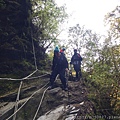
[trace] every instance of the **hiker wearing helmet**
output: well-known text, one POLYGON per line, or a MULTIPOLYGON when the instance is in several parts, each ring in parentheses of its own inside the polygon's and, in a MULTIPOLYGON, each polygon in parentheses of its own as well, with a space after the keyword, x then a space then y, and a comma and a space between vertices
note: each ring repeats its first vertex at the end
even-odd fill
POLYGON ((80 78, 81 76, 82 78, 81 69, 81 64, 82 58, 80 54, 78 52, 77 54, 77 49, 74 49, 74 54, 71 59, 71 62, 69 63, 73 64, 75 72, 76 72, 76 80, 77 82, 80 78))
POLYGON ((54 53, 53 61, 52 68, 52 73, 50 79, 50 87, 48 88, 52 89, 50 88, 54 88, 54 82, 56 78, 56 77, 59 73, 59 76, 63 86, 63 90, 67 90, 67 87, 65 75, 65 71, 68 71, 68 62, 65 56, 66 55, 64 55, 60 53, 58 48, 55 48, 54 53))

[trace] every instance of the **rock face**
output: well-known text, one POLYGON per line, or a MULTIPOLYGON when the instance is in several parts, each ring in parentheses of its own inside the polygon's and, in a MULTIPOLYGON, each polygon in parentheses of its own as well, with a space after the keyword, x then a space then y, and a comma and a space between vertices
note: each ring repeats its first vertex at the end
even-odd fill
POLYGON ((74 81, 69 81, 68 84, 68 89, 69 87, 68 91, 64 91, 60 89, 62 88, 56 88, 49 91, 47 92, 50 94, 54 97, 59 98, 55 100, 59 101, 57 100, 61 99, 63 104, 62 106, 58 106, 54 109, 49 112, 45 113, 45 114, 38 118, 38 120, 69 120, 80 119, 84 119, 91 116, 94 116, 94 108, 92 104, 88 99, 87 96, 88 92, 86 87, 84 83, 84 81, 72 82, 74 81))
POLYGON ((48 113, 48 112, 44 115, 38 118, 38 120, 57 120, 62 114, 63 116, 64 110, 64 106, 61 106, 57 107, 57 108, 53 110, 48 113))
MULTIPOLYGON (((83 80, 76 82, 72 81, 68 81, 68 91, 66 91, 62 90, 61 85, 61 83, 58 79, 56 82, 55 88, 47 91, 45 95, 41 105, 38 111, 38 113, 36 117, 36 119, 41 120, 70 120, 75 119, 88 115, 94 115, 94 108, 91 102, 91 101, 88 100, 87 95, 88 93, 87 88, 83 80)), ((42 97, 43 91, 46 89, 43 89, 33 96, 23 108, 17 113, 16 120, 33 120, 34 117, 42 97)), ((11 115, 7 115, 7 117, 11 115)), ((21 106, 20 104, 19 107, 21 106)), ((28 93, 29 95, 29 92, 28 93)))
MULTIPOLYGON (((38 118, 37 120, 62 120, 60 119, 67 120, 74 120, 77 116, 78 113, 80 109, 81 108, 77 108, 74 104, 72 105, 67 105, 69 106, 62 105, 57 107, 53 110, 51 110, 51 111, 46 113, 38 118)), ((83 102, 79 104, 76 104, 80 107, 80 105, 83 105, 85 103, 83 102)))

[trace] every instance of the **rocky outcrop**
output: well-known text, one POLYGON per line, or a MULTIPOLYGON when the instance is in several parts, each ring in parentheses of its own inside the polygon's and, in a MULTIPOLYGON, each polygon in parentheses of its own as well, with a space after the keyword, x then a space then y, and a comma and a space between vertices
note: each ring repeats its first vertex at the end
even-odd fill
POLYGON ((69 88, 68 91, 63 91, 59 88, 51 89, 53 90, 48 91, 48 93, 56 96, 57 100, 62 98, 62 103, 64 103, 60 106, 56 106, 56 108, 54 109, 50 109, 52 110, 46 113, 37 119, 40 120, 69 120, 82 119, 89 118, 93 116, 94 116, 94 107, 92 103, 87 97, 88 92, 87 89, 86 84, 85 86, 84 81, 72 82, 74 81, 69 81, 68 84, 69 85, 68 88, 69 88))
MULTIPOLYGON (((55 88, 47 91, 41 105, 37 115, 36 118, 36 119, 41 120, 45 119, 48 120, 69 120, 72 118, 76 119, 80 117, 84 117, 87 115, 91 116, 94 115, 94 107, 92 103, 87 97, 88 92, 87 90, 87 86, 86 86, 84 81, 83 80, 76 82, 72 81, 68 81, 68 91, 66 91, 62 90, 60 80, 57 80, 55 86, 55 88)), ((33 120, 35 114, 39 104, 40 103, 43 92, 46 89, 44 89, 36 93, 21 110, 17 113, 16 120, 33 120)), ((31 94, 28 92, 33 92, 36 90, 30 91, 29 90, 25 93, 27 94, 31 94)), ((24 101, 21 102, 21 104, 19 104, 19 108, 25 101, 25 99, 24 97, 24 101)), ((35 88, 39 88, 38 86, 35 88)), ((12 111, 13 113, 13 110, 12 111)))

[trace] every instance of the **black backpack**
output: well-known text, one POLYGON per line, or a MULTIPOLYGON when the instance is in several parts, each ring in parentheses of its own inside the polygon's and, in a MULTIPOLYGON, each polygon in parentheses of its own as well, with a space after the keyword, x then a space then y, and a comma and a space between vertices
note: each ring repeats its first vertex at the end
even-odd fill
POLYGON ((81 58, 80 53, 79 55, 78 53, 74 55, 73 58, 73 65, 77 65, 80 64, 80 56, 81 58))

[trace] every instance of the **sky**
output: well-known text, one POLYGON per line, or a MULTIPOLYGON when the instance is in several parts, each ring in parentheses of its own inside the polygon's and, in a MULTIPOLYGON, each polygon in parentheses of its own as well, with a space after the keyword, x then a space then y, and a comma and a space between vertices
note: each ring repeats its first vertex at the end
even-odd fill
POLYGON ((64 30, 59 37, 67 37, 66 33, 67 29, 71 26, 75 26, 76 24, 80 24, 80 26, 82 26, 84 25, 86 29, 90 29, 99 34, 103 34, 102 35, 106 34, 106 30, 109 28, 105 27, 104 26, 104 16, 109 12, 110 12, 116 8, 116 6, 120 5, 120 0, 55 0, 58 5, 58 6, 62 6, 62 5, 66 4, 66 9, 67 7, 66 12, 68 13, 69 17, 67 21, 68 22, 66 22, 60 27, 63 27, 64 30))

